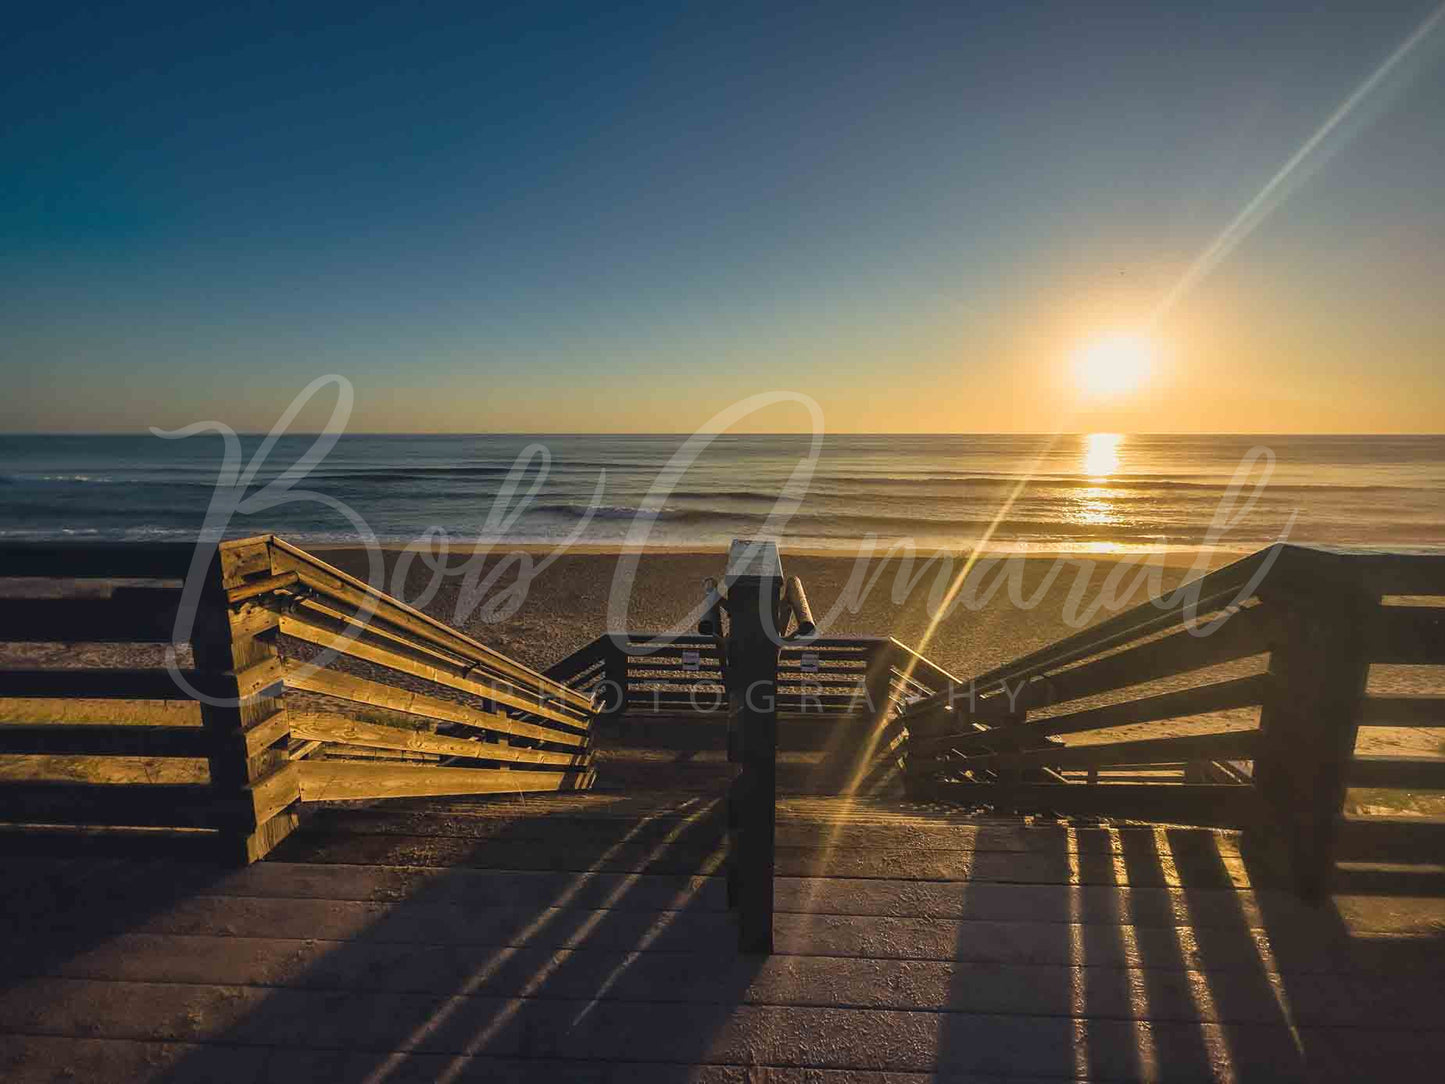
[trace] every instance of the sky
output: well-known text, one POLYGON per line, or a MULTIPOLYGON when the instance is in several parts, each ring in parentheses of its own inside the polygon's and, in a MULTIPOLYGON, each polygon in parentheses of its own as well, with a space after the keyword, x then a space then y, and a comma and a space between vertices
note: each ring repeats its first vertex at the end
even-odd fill
MULTIPOLYGON (((1436 3, 1229 3, 526 5, 522 4, 28 5, 9 15, 0 56, 0 431, 141 431, 215 418, 242 430, 266 430, 312 378, 339 373, 355 386, 352 431, 687 432, 745 396, 784 389, 814 397, 831 432, 1438 432, 1445 417, 1445 33, 1436 3), (1122 332, 1148 341, 1148 365, 1137 383, 1105 394, 1079 382, 1077 357, 1122 332)), ((810 424, 802 407, 784 404, 744 418, 735 430, 791 431, 810 424)))

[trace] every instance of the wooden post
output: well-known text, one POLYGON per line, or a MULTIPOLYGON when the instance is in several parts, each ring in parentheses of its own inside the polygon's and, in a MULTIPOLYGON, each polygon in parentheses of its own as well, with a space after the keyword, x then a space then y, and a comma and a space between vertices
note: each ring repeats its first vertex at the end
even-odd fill
POLYGON ((603 674, 603 702, 598 713, 609 720, 616 720, 626 712, 629 698, 628 675, 627 671, 628 657, 622 645, 626 642, 626 632, 608 634, 604 637, 603 648, 604 665, 603 674))
POLYGON ((243 864, 258 860, 294 830, 298 822, 299 789, 298 772, 285 753, 290 729, 283 702, 283 672, 275 640, 279 617, 254 601, 230 604, 226 591, 244 587, 248 579, 271 575, 269 537, 222 543, 203 584, 191 643, 201 691, 225 703, 201 705, 202 722, 210 733, 210 775, 216 810, 216 823, 222 832, 222 857, 243 864))
POLYGON ((780 644, 775 619, 783 581, 775 544, 735 540, 730 550, 727 576, 729 625, 727 648, 730 729, 736 736, 741 770, 732 790, 732 836, 730 894, 738 909, 740 950, 746 954, 770 953, 773 947, 774 857, 776 803, 777 673, 780 644))
POLYGON ((1369 667, 1363 637, 1368 614, 1377 603, 1337 557, 1311 554, 1299 570, 1286 569, 1260 588, 1266 605, 1278 608, 1279 633, 1270 655, 1271 686, 1261 711, 1261 749, 1256 761, 1255 782, 1283 833, 1299 893, 1308 899, 1319 900, 1328 893, 1334 866, 1334 850, 1369 667))

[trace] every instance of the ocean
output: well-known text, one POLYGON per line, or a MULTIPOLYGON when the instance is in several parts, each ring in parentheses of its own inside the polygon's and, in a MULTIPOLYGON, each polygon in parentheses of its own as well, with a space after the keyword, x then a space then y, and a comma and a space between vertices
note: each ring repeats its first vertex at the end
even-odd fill
MULTIPOLYGON (((906 540, 921 550, 1125 552, 1210 546, 1243 552, 1278 540, 1416 551, 1445 551, 1445 436, 1021 435, 841 435, 824 437, 795 507, 778 506, 791 475, 808 466, 812 437, 719 435, 685 468, 673 461, 686 437, 626 435, 356 435, 343 435, 324 456, 298 469, 290 489, 261 492, 306 456, 316 437, 283 436, 256 469, 249 489, 252 505, 229 519, 228 536, 274 532, 299 542, 356 542, 366 531, 384 543, 406 543, 433 529, 459 541, 625 543, 713 549, 736 537, 770 536, 796 549, 852 550, 870 537, 880 549, 906 540)), ((222 477, 222 443, 214 435, 171 440, 150 436, 0 436, 0 540, 183 540, 196 536, 222 477)), ((264 438, 241 437, 243 463, 250 464, 264 438)))

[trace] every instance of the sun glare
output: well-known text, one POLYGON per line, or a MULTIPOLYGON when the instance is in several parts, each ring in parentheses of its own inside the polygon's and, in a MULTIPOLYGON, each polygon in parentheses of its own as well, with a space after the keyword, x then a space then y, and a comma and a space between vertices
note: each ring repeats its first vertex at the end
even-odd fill
POLYGON ((1137 388, 1147 376, 1154 356, 1154 346, 1145 335, 1124 332, 1111 334, 1094 339, 1080 347, 1073 356, 1075 374, 1082 391, 1091 397, 1107 397, 1125 394, 1137 388))
POLYGON ((1114 433, 1093 433, 1085 436, 1082 450, 1081 465, 1081 472, 1097 479, 1104 479, 1118 471, 1120 464, 1120 448, 1124 439, 1122 434, 1114 433))

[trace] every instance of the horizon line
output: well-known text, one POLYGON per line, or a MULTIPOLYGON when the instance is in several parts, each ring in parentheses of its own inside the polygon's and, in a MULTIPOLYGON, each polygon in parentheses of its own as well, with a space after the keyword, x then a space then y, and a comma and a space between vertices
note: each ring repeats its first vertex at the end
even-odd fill
MULTIPOLYGON (((1203 430, 1149 431, 1100 428, 1067 432, 1045 431, 828 431, 818 435, 824 438, 835 437, 1026 437, 1053 438, 1111 433, 1134 437, 1412 437, 1432 438, 1445 437, 1445 431, 1279 430, 1269 431, 1220 431, 1203 430)), ((687 437, 704 434, 700 431, 582 431, 578 430, 470 431, 342 430, 337 437, 538 437, 687 437)), ((139 437, 156 435, 142 430, 0 430, 0 437, 139 437)), ((814 434, 804 431, 733 432, 722 430, 708 435, 720 437, 790 437, 811 438, 814 434)), ((327 435, 326 430, 286 430, 279 436, 298 437, 327 435)), ((236 435, 245 437, 270 435, 270 430, 237 429, 236 435)))

